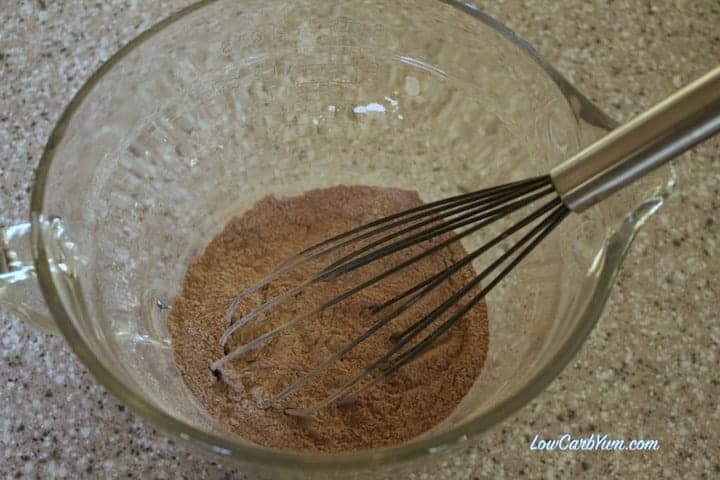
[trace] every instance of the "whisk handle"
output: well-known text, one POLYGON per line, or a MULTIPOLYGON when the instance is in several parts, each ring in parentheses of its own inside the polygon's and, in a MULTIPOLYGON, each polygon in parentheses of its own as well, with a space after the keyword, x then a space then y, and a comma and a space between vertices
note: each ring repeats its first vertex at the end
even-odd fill
POLYGON ((553 183, 563 202, 573 211, 580 212, 608 197, 608 196, 720 131, 720 65, 706 74, 589 146, 553 169, 550 173, 553 183))

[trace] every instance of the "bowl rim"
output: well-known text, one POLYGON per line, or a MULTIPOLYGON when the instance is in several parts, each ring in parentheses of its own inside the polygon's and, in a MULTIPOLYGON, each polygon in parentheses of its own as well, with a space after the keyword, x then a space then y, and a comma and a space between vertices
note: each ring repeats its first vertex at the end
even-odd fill
MULTIPOLYGON (((476 436, 494 426, 521 408, 545 389, 565 367, 580 349, 600 316, 614 279, 615 266, 605 266, 597 284, 584 312, 584 317, 556 354, 526 385, 500 405, 472 420, 445 432, 428 435, 401 445, 358 451, 335 453, 292 452, 239 443, 195 428, 155 407, 152 403, 137 395, 114 376, 97 358, 72 323, 69 313, 64 309, 60 293, 52 278, 50 261, 45 245, 42 213, 49 173, 57 147, 63 139, 67 126, 82 103, 104 75, 133 50, 170 25, 195 11, 217 2, 219 0, 201 0, 170 15, 135 37, 106 61, 89 77, 64 110, 51 133, 45 147, 37 169, 31 197, 30 213, 34 261, 40 288, 58 329, 76 355, 101 385, 136 413, 169 435, 235 462, 273 468, 291 468, 312 471, 376 468, 404 462, 457 445, 459 440, 476 436)), ((543 69, 559 88, 577 115, 589 124, 609 130, 618 124, 593 104, 535 50, 530 44, 501 22, 479 10, 475 5, 457 0, 435 0, 464 12, 495 31, 515 45, 543 69)), ((632 237, 625 239, 624 252, 632 241, 632 237)))

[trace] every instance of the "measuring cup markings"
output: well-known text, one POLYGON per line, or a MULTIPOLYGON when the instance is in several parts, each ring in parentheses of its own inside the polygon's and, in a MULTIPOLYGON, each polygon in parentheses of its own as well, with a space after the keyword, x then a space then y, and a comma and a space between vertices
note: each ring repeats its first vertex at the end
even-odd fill
POLYGON ((295 84, 311 83, 329 81, 336 83, 359 83, 361 72, 359 72, 356 66, 351 64, 326 64, 320 63, 318 64, 312 64, 296 65, 293 69, 298 78, 295 80, 295 84))
MULTIPOLYGON (((358 105, 383 102, 383 99, 359 99, 359 83, 372 79, 380 70, 380 63, 361 55, 358 48, 334 45, 325 51, 310 55, 296 54, 301 49, 294 49, 295 53, 273 58, 263 54, 257 54, 217 73, 207 72, 208 80, 195 82, 182 90, 182 95, 195 104, 202 116, 212 118, 213 104, 218 98, 234 107, 234 112, 225 119, 235 125, 246 124, 243 143, 262 140, 286 146, 302 140, 311 140, 337 134, 338 129, 348 131, 341 136, 366 136, 373 128, 357 130, 358 120, 364 121, 362 114, 375 123, 379 119, 378 112, 358 112, 358 105), (247 124, 247 118, 261 119, 247 124)), ((165 109, 139 133, 127 149, 132 156, 145 157, 161 154, 146 138, 158 136, 161 143, 174 146, 174 156, 184 158, 192 170, 199 158, 209 155, 223 155, 223 151, 197 151, 191 139, 197 127, 198 119, 178 113, 178 107, 165 109)), ((225 55, 232 53, 232 42, 248 36, 244 34, 224 41, 221 45, 225 55)), ((394 100, 387 106, 388 111, 397 112, 397 107, 394 100)), ((140 177, 139 172, 127 172, 136 179, 140 177)))
POLYGON ((233 57, 236 49, 242 50, 244 58, 248 46, 266 49, 272 45, 292 45, 301 50, 312 53, 317 46, 324 47, 345 47, 357 49, 357 37, 370 38, 374 41, 383 44, 387 43, 387 34, 384 25, 372 22, 363 22, 348 17, 342 20, 335 20, 325 25, 290 26, 286 23, 297 23, 296 18, 274 19, 276 25, 272 26, 235 32, 220 42, 219 48, 223 56, 233 57))

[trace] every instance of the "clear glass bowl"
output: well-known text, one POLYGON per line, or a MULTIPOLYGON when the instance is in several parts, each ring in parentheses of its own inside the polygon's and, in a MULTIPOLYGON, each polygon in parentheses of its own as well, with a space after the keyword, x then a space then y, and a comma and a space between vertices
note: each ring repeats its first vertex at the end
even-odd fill
MULTIPOLYGON (((202 1, 163 21, 131 42, 92 76, 66 110, 47 144, 32 195, 32 228, 6 232, 8 244, 27 234, 32 236, 34 267, 56 328, 100 383, 135 411, 168 432, 256 474, 289 478, 376 478, 432 468, 469 438, 476 438, 531 400, 557 375, 579 349, 598 318, 615 275, 639 225, 658 207, 669 190, 666 169, 628 193, 616 196, 584 214, 570 217, 489 298, 491 349, 478 383, 450 418, 421 438, 397 447, 330 455, 277 451, 255 446, 229 434, 197 405, 184 386, 174 365, 164 315, 179 287, 187 264, 231 218, 267 194, 285 195, 336 184, 361 184, 416 189, 425 201, 542 174, 615 125, 509 29, 463 2, 408 0, 345 1, 202 1)), ((4 303, 43 322, 18 278, 1 290, 4 303)))

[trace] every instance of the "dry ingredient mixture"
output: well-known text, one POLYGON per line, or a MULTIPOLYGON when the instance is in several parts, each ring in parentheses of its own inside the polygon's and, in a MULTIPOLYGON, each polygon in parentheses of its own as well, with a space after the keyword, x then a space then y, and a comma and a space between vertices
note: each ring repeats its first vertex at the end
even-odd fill
MULTIPOLYGON (((293 254, 321 240, 374 219, 422 204, 415 191, 361 186, 337 186, 287 198, 265 197, 241 216, 234 218, 187 270, 181 292, 176 298, 168 320, 176 363, 190 391, 208 411, 238 435, 262 446, 289 450, 338 451, 379 447, 405 442, 436 426, 454 410, 480 373, 488 347, 488 326, 486 305, 479 304, 422 356, 399 370, 394 376, 368 390, 350 404, 326 406, 311 418, 287 415, 282 408, 260 409, 259 404, 326 359, 377 319, 373 308, 460 259, 466 252, 458 242, 344 301, 333 308, 295 326, 264 347, 231 362, 224 368, 225 381, 212 373, 208 365, 224 355, 219 340, 225 327, 222 319, 229 304, 240 290, 261 280, 277 264, 293 254)), ((475 274, 467 267, 342 359, 325 374, 287 399, 284 406, 307 406, 320 401, 393 346, 392 334, 402 331, 457 290, 475 274)), ((335 280, 319 284, 233 335, 229 349, 315 307, 320 303, 432 245, 426 242, 335 280)), ((238 316, 307 277, 316 265, 310 265, 282 276, 239 307, 238 316)))

